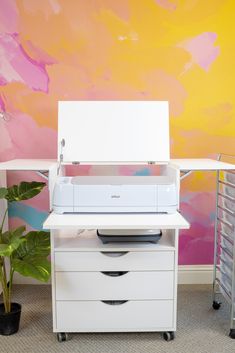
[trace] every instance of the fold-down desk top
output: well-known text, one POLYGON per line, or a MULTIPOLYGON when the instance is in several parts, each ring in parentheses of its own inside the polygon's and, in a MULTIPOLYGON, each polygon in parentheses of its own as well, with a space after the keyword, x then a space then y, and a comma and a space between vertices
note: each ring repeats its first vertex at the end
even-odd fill
POLYGON ((17 171, 17 170, 24 171, 22 170, 29 171, 45 171, 49 170, 57 165, 57 161, 54 159, 13 159, 15 160, 10 160, 5 162, 1 162, 0 165, 0 170, 8 170, 17 171))
MULTIPOLYGON (((181 171, 199 170, 203 171, 203 170, 207 171, 220 170, 230 170, 235 169, 235 164, 226 163, 224 162, 212 159, 206 159, 202 158, 200 159, 194 158, 189 159, 171 159, 170 162, 175 165, 179 167, 181 171)), ((38 171, 49 170, 57 165, 58 162, 54 159, 16 159, 0 163, 0 170, 34 170, 38 171)))
POLYGON ((221 161, 210 159, 206 159, 202 158, 202 159, 193 158, 191 159, 171 159, 170 162, 175 165, 179 167, 181 171, 207 171, 226 170, 230 170, 235 169, 235 164, 226 163, 221 161))

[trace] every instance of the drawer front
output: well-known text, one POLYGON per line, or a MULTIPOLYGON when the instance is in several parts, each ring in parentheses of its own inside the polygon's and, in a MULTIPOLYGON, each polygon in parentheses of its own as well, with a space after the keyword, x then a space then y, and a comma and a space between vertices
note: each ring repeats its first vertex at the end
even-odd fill
POLYGON ((116 305, 110 305, 110 302, 106 303, 99 301, 56 301, 56 313, 57 331, 68 332, 91 332, 130 331, 134 331, 138 330, 143 331, 161 331, 173 329, 175 325, 173 311, 173 301, 158 300, 160 301, 129 301, 122 303, 116 303, 116 305))
POLYGON ((55 270, 58 271, 135 271, 174 270, 174 251, 160 251, 158 252, 68 252, 55 252, 55 270))
POLYGON ((99 272, 56 272, 56 299, 59 300, 143 300, 166 299, 173 299, 174 289, 174 271, 162 271, 156 272, 152 271, 146 272, 116 272, 103 273, 99 272))

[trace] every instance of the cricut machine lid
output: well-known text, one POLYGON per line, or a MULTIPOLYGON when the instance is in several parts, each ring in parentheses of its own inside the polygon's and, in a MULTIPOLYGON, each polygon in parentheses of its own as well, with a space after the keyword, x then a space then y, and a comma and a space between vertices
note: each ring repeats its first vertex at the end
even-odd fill
POLYGON ((99 163, 124 163, 161 162, 167 163, 170 159, 169 152, 169 110, 167 101, 60 101, 58 109, 58 159, 66 163, 84 163, 88 164, 99 163))

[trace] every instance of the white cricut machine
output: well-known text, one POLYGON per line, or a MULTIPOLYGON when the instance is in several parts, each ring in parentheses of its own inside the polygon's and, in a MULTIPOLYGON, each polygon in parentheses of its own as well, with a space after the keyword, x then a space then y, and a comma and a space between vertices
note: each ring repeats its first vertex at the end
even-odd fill
MULTIPOLYGON (((178 209, 179 181, 179 170, 173 166, 169 164, 169 113, 168 102, 164 101, 80 101, 65 101, 59 103, 58 136, 58 158, 60 162, 60 172, 54 187, 53 202, 53 208, 56 213, 149 213, 173 213, 178 209), (73 177, 65 176, 64 168, 65 164, 112 165, 133 165, 160 164, 160 174, 156 176, 79 176, 73 177)), ((107 241, 109 237, 115 240, 154 240, 161 235, 161 230, 149 230, 133 232, 123 230, 116 232, 105 230, 99 230, 99 235, 103 241, 107 241)))
POLYGON ((178 198, 176 186, 173 180, 166 176, 80 176, 76 177, 59 177, 54 187, 53 204, 54 211, 59 214, 68 213, 173 213, 177 210, 178 202, 178 198))

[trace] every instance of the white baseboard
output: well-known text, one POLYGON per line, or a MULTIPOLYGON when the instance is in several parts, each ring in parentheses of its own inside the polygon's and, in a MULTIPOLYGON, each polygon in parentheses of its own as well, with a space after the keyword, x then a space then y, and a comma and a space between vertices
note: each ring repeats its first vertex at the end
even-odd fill
POLYGON ((181 265, 179 266, 178 275, 178 283, 181 284, 212 284, 213 282, 213 265, 181 265))

